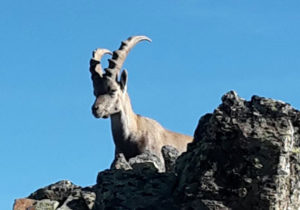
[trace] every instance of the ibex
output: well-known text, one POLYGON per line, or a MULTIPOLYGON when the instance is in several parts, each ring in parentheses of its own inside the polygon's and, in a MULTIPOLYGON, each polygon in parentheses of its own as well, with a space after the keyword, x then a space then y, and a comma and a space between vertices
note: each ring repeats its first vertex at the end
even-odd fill
POLYGON ((164 163, 161 152, 161 148, 165 145, 169 145, 174 147, 181 153, 186 151, 187 145, 189 143, 193 140, 192 137, 167 130, 154 120, 135 114, 131 105, 130 99, 127 93, 127 87, 128 75, 126 70, 123 70, 119 79, 119 74, 123 64, 130 50, 139 42, 143 40, 151 41, 147 36, 133 36, 122 42, 120 48, 112 53, 106 49, 98 49, 93 52, 93 57, 90 61, 90 67, 91 77, 93 82, 94 92, 96 99, 92 107, 92 113, 97 118, 111 118, 111 126, 115 147, 115 159, 119 153, 123 153, 126 159, 133 157, 142 153, 147 150, 156 155, 161 159, 162 163, 164 163), (111 54, 113 58, 109 59, 108 68, 106 68, 104 73, 100 64, 101 59, 104 54, 111 54))

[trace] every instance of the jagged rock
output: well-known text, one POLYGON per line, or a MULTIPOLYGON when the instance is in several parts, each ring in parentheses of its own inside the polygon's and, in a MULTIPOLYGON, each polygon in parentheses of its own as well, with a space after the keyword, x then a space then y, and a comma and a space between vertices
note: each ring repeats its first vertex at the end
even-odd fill
POLYGON ((38 200, 48 199, 57 201, 60 203, 64 202, 76 189, 81 189, 81 187, 75 185, 71 182, 67 180, 64 180, 40 189, 30 195, 28 198, 38 200))
POLYGON ((163 172, 165 171, 165 168, 163 164, 158 157, 154 154, 150 153, 150 151, 146 150, 145 152, 141 154, 131 158, 127 161, 123 153, 118 154, 118 155, 113 162, 111 166, 111 169, 122 169, 127 170, 132 169, 136 167, 140 167, 141 163, 143 166, 143 167, 148 166, 151 168, 155 167, 158 171, 163 172))
POLYGON ((176 182, 176 178, 174 174, 164 173, 159 173, 156 168, 152 167, 152 168, 142 163, 143 164, 136 164, 137 167, 132 170, 107 170, 99 173, 98 175, 96 189, 96 196, 95 209, 149 209, 153 208, 160 209, 168 209, 167 206, 172 207, 173 203, 171 194, 176 182))
POLYGON ((52 201, 48 199, 42 199, 44 200, 37 201, 34 205, 27 209, 28 210, 56 210, 59 205, 59 202, 55 201, 52 201))
POLYGON ((168 172, 174 172, 175 168, 175 164, 177 159, 179 155, 179 153, 177 149, 171 146, 167 145, 162 147, 162 154, 164 159, 165 165, 165 170, 168 172))
POLYGON ((126 159, 123 153, 119 153, 115 158, 115 159, 111 165, 111 169, 122 169, 127 170, 132 169, 132 168, 126 159))
POLYGON ((81 193, 81 189, 76 189, 72 191, 72 192, 63 203, 61 207, 56 210, 89 210, 89 209, 86 204, 86 203, 83 198, 81 193))
MULTIPOLYGON (((59 208, 56 210, 88 210, 93 208, 95 199, 93 196, 95 194, 92 187, 87 187, 82 189, 82 188, 78 186, 67 180, 63 180, 38 190, 30 195, 29 198, 37 200, 43 200, 43 201, 47 200, 57 201, 59 204, 59 208)), ((45 202, 42 202, 41 205, 46 205, 45 202)))
POLYGON ((150 151, 146 150, 145 152, 141 154, 129 159, 129 163, 132 168, 140 167, 141 165, 146 166, 150 166, 148 167, 153 168, 153 166, 161 172, 164 172, 165 170, 164 166, 160 159, 154 154, 150 153, 150 151))
POLYGON ((56 210, 59 205, 59 202, 50 200, 50 199, 37 200, 29 199, 19 199, 15 201, 14 205, 13 210, 56 210))
POLYGON ((94 187, 86 187, 81 190, 81 196, 85 202, 86 206, 91 210, 93 209, 95 202, 96 196, 94 187))
POLYGON ((231 91, 222 97, 223 102, 212 114, 208 114, 202 117, 195 132, 195 141, 189 145, 188 152, 179 157, 177 164, 177 170, 179 182, 175 195, 180 201, 180 205, 185 208, 192 207, 196 201, 207 209, 296 209, 300 208, 299 192, 300 188, 299 175, 300 164, 299 147, 299 142, 300 113, 289 105, 282 102, 255 96, 250 101, 246 101, 238 96, 235 92, 231 91))
POLYGON ((188 151, 180 156, 175 163, 175 172, 173 163, 177 155, 177 151, 165 146, 162 150, 167 169, 167 173, 159 173, 165 169, 160 165, 159 158, 147 152, 127 161, 122 154, 118 156, 112 165, 111 169, 99 173, 96 185, 92 187, 82 188, 67 181, 63 181, 39 190, 28 197, 37 200, 50 199, 59 202, 60 210, 73 210, 78 209, 85 210, 120 209, 181 209, 186 210, 195 209, 199 210, 238 209, 300 209, 300 112, 294 109, 288 104, 282 102, 255 96, 249 102, 241 98, 232 91, 222 96, 222 104, 213 113, 204 115, 200 120, 194 135, 194 142, 188 145, 188 151))

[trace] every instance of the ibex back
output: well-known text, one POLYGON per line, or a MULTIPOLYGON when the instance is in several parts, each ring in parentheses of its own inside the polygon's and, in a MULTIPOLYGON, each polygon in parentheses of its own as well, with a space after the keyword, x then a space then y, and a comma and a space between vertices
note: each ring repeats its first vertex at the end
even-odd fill
POLYGON ((143 40, 151 41, 147 36, 135 36, 129 38, 121 44, 120 48, 112 53, 106 49, 98 49, 93 52, 93 57, 90 62, 90 70, 96 99, 92 107, 92 113, 97 118, 111 118, 111 125, 113 137, 115 145, 115 157, 120 153, 123 153, 126 159, 133 157, 142 153, 147 150, 156 155, 164 162, 161 153, 161 148, 165 145, 169 145, 174 147, 181 153, 186 151, 187 145, 189 143, 193 140, 192 137, 170 131, 161 126, 159 123, 154 120, 135 114, 131 105, 130 99, 127 93, 127 87, 128 75, 126 70, 123 70, 119 79, 119 74, 125 59, 132 47, 133 47, 139 42, 143 40), (109 61, 109 66, 103 71, 100 63, 101 59, 104 54, 111 54, 112 58, 109 61))

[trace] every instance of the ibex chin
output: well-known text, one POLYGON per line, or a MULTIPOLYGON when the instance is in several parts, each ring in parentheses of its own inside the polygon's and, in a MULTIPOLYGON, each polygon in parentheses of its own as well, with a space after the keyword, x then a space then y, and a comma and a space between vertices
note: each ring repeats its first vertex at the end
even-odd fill
POLYGON ((94 92, 96 99, 92 107, 92 113, 97 118, 111 118, 111 126, 115 147, 115 158, 119 153, 123 153, 126 159, 133 157, 142 153, 147 150, 156 155, 161 159, 162 163, 164 163, 161 152, 161 148, 165 145, 169 145, 174 147, 181 153, 185 151, 188 143, 192 142, 193 138, 192 137, 177 133, 167 130, 154 120, 135 114, 131 105, 130 99, 127 93, 127 87, 128 75, 126 70, 123 70, 119 79, 119 74, 123 64, 130 50, 139 42, 143 40, 151 41, 147 36, 133 36, 122 42, 120 48, 112 53, 106 49, 98 49, 93 52, 93 57, 90 61, 90 67, 91 77, 93 82, 94 92), (107 60, 109 65, 104 72, 100 64, 101 59, 104 54, 111 54, 112 58, 107 60))

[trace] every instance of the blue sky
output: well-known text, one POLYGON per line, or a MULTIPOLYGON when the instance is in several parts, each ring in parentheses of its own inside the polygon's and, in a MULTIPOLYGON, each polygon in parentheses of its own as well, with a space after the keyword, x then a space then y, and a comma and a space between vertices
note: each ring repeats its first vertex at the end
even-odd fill
MULTIPOLYGON (((207 112, 211 112, 220 104, 222 95, 230 90, 236 90, 241 97, 248 99, 253 95, 259 95, 285 101, 300 109, 300 47, 300 2, 295 0, 287 1, 270 0, 262 1, 213 1, 192 0, 138 1, 118 1, 39 0, 19 1, 13 0, 0 2, 0 154, 1 179, 0 202, 0 209, 10 209, 15 198, 24 197, 39 188, 63 179, 67 179, 82 186, 95 184, 98 171, 108 168, 113 158, 114 149, 109 120, 101 120, 93 118, 90 109, 94 100, 88 67, 90 56, 95 48, 102 47, 114 50, 118 48, 121 41, 133 35, 146 35, 153 39, 152 43, 140 43, 131 52, 124 65, 129 74, 128 89, 135 112, 153 118, 169 129, 192 135, 200 117, 207 112)), ((103 57, 105 66, 108 57, 103 57)))

